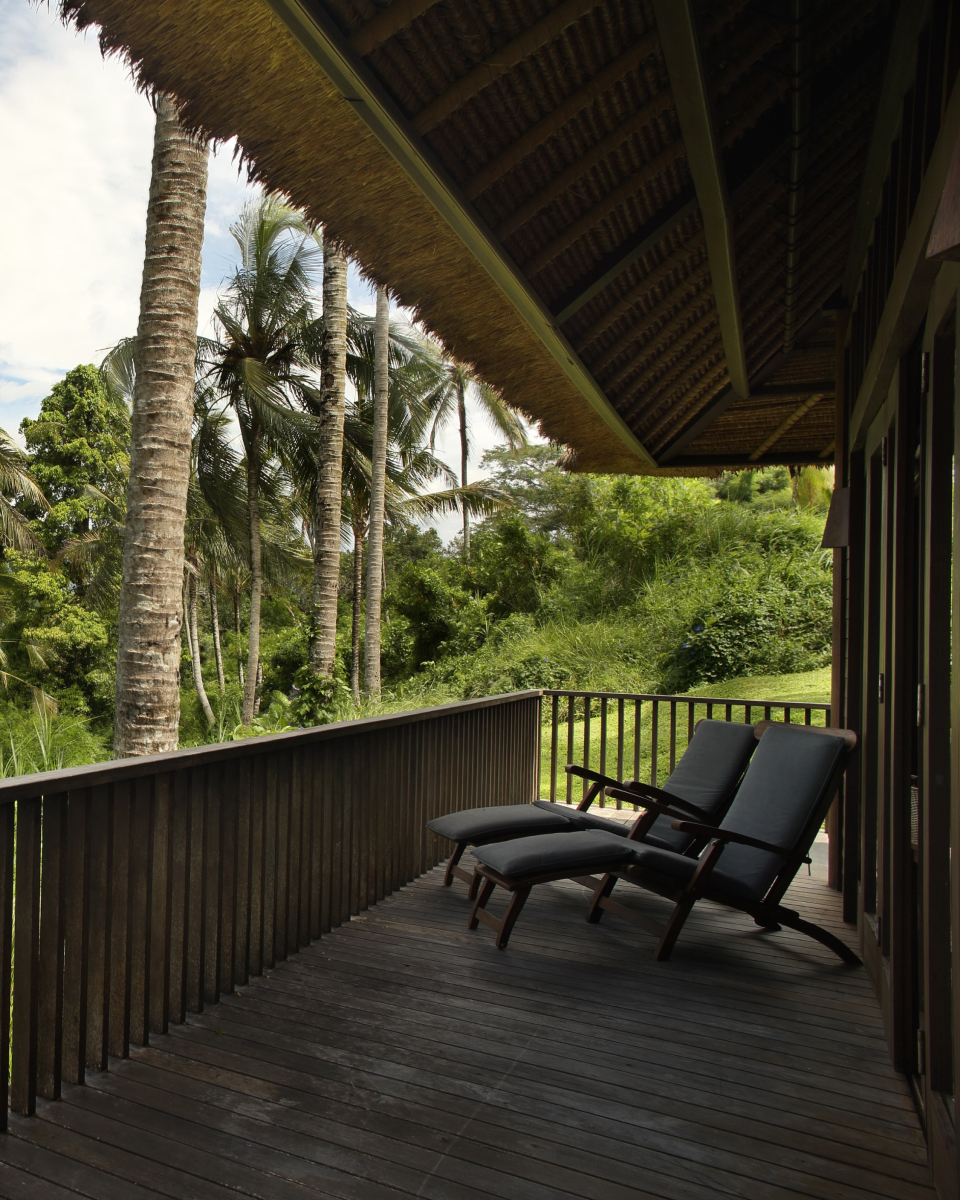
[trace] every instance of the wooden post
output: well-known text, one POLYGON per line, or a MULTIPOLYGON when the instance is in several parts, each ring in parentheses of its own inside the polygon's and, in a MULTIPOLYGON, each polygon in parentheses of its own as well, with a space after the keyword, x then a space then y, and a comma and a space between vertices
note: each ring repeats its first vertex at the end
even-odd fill
MULTIPOLYGON (((848 658, 848 627, 847 623, 849 546, 833 548, 832 676, 831 681, 831 725, 838 728, 846 727, 846 701, 848 658)), ((835 491, 848 487, 850 478, 847 446, 849 426, 844 379, 845 346, 850 310, 844 309, 837 313, 835 360, 835 491)), ((843 816, 846 792, 842 784, 837 798, 831 808, 826 823, 829 842, 828 857, 828 886, 839 890, 843 888, 844 870, 843 842, 845 822, 843 816)))

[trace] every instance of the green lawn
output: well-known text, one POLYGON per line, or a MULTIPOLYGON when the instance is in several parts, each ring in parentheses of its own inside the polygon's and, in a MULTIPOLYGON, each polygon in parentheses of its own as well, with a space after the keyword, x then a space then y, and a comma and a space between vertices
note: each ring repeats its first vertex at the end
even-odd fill
MULTIPOLYGON (((571 728, 567 699, 560 698, 557 737, 557 800, 567 799, 564 765, 571 761, 622 778, 640 778, 663 783, 671 770, 671 762, 683 753, 692 724, 709 713, 707 704, 658 703, 655 723, 653 703, 623 702, 621 730, 621 708, 616 700, 606 705, 606 751, 601 746, 602 707, 597 700, 592 703, 588 729, 585 721, 582 702, 575 706, 571 728)), ((828 703, 830 698, 830 667, 810 672, 783 676, 762 676, 730 680, 693 689, 687 696, 754 702, 748 719, 755 722, 766 718, 765 704, 771 704, 770 719, 783 720, 785 706, 792 702, 828 703)), ((550 795, 552 744, 551 711, 550 699, 545 697, 541 747, 541 796, 550 795)), ((743 720, 747 714, 743 706, 734 706, 730 715, 733 720, 743 720)), ((801 709, 790 713, 790 721, 802 723, 806 716, 801 709)), ((579 780, 570 795, 575 803, 583 793, 579 780)), ((812 713, 813 724, 824 725, 823 712, 812 713)), ((714 708, 712 715, 721 719, 727 715, 724 706, 714 708)))

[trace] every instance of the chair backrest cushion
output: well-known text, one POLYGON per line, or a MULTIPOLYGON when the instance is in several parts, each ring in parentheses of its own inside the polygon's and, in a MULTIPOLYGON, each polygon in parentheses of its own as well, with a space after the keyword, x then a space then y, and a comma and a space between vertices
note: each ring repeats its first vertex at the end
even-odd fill
MULTIPOLYGON (((840 761, 846 755, 847 743, 842 737, 784 724, 769 727, 760 740, 732 804, 720 824, 720 829, 727 829, 805 854, 816 832, 816 826, 812 824, 830 786, 840 761)), ((731 843, 726 846, 718 864, 717 883, 722 877, 737 881, 736 892, 756 900, 761 900, 780 871, 785 858, 763 851, 731 843)))
MULTIPOLYGON (((663 787, 667 791, 700 807, 714 820, 719 819, 751 756, 759 744, 753 725, 709 719, 699 723, 683 755, 663 787)), ((671 829, 671 819, 660 816, 651 828, 650 832, 656 845, 682 852, 692 840, 690 835, 671 829)))

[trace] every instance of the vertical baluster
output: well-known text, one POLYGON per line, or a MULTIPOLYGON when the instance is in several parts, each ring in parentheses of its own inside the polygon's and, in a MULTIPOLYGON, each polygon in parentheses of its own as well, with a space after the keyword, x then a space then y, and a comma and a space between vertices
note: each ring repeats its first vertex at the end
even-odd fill
POLYGON ((749 724, 753 723, 752 720, 752 705, 748 704, 744 706, 745 719, 745 723, 749 724))
POLYGON ((340 742, 325 747, 328 766, 324 774, 328 793, 328 802, 331 808, 330 928, 338 927, 346 917, 343 901, 344 891, 344 822, 344 795, 340 765, 340 742))
POLYGON ((763 707, 764 716, 763 719, 766 720, 771 720, 771 706, 767 705, 763 707))
POLYGON ((669 764, 670 774, 674 770, 676 763, 677 710, 677 703, 674 699, 669 702, 669 764))
MULTIPOLYGON (((606 774, 607 744, 608 709, 608 699, 605 695, 601 695, 599 700, 600 704, 599 763, 599 770, 600 774, 606 774)), ((605 803, 605 797, 602 791, 599 798, 601 808, 605 803)), ((620 809, 620 801, 616 800, 616 807, 620 809)))
POLYGON ((167 956, 168 983, 167 990, 167 1013, 169 1021, 182 1024, 186 1017, 188 886, 190 851, 189 809, 190 805, 190 770, 171 772, 169 788, 169 877, 169 948, 167 956))
POLYGON ((206 809, 207 769, 198 765, 189 771, 189 861, 187 903, 186 962, 185 996, 187 1012, 202 1012, 204 1003, 203 982, 203 967, 205 955, 205 937, 204 904, 206 855, 205 851, 206 831, 205 827, 206 809))
POLYGON ((14 992, 12 1022, 12 1052, 10 1060, 10 1106, 16 1112, 27 1116, 35 1111, 37 1071, 41 838, 41 801, 37 798, 18 802, 16 818, 16 854, 15 917, 13 951, 14 992))
POLYGON ((333 879, 336 861, 334 849, 334 804, 330 779, 329 744, 318 748, 318 760, 316 768, 319 778, 321 810, 321 851, 320 872, 321 894, 320 930, 321 935, 329 931, 333 924, 333 879))
POLYGON ((323 860, 325 837, 323 818, 324 810, 320 773, 321 769, 319 748, 315 745, 311 745, 308 750, 306 761, 309 778, 309 793, 310 797, 312 837, 310 863, 310 938, 315 939, 319 938, 323 929, 323 860))
POLYGON ((154 788, 151 875, 150 936, 149 1027, 151 1032, 166 1033, 169 1020, 171 934, 171 856, 172 852, 171 811, 173 781, 170 773, 165 772, 155 777, 154 788))
MULTIPOLYGON (((63 876, 66 847, 65 843, 66 801, 63 794, 43 797, 41 814, 42 834, 42 874, 40 894, 40 944, 37 1077, 37 1093, 50 1100, 59 1099, 61 1092, 63 976, 63 876)), ((3 869, 3 820, 14 811, 12 805, 6 805, 0 812, 0 876, 3 869)), ((0 954, 2 954, 2 934, 0 934, 0 954)), ((0 906, 4 902, 0 892, 0 906)))
POLYGON ((784 706, 784 715, 783 719, 784 723, 788 724, 792 723, 792 710, 790 706, 784 706))
MULTIPOLYGON (((64 879, 64 943, 62 1076, 65 1081, 81 1085, 84 1081, 86 1058, 87 998, 87 979, 86 968, 89 927, 89 818, 88 793, 84 790, 69 792, 67 799, 66 869, 64 879)), ((143 973, 145 962, 142 954, 131 963, 131 975, 133 980, 143 973)), ((141 1041, 144 1035, 142 1007, 136 1035, 141 1041)), ((145 903, 138 907, 138 914, 144 910, 145 903)), ((145 894, 145 880, 142 885, 145 894)))
POLYGON ((725 704, 725 718, 728 722, 732 721, 732 704, 725 704))
MULTIPOLYGON (((642 702, 638 698, 634 702, 634 736, 633 779, 639 781, 641 776, 641 745, 642 723, 642 702)), ((634 811, 638 810, 635 804, 634 811)))
MULTIPOLYGON (((131 898, 131 824, 132 802, 130 781, 121 781, 112 786, 113 853, 112 892, 112 915, 110 935, 108 1037, 109 1054, 120 1059, 128 1056, 130 1042, 131 964, 130 902, 131 898)), ((64 829, 64 875, 65 879, 67 855, 73 852, 66 841, 66 823, 64 829)), ((64 797, 63 815, 66 822, 67 802, 64 797)), ((62 896, 61 907, 65 904, 62 896)))
POLYGON ((86 1068, 97 1071, 105 1070, 107 1065, 108 959, 111 919, 110 890, 109 883, 112 872, 112 838, 111 799, 108 786, 102 785, 91 789, 89 801, 89 928, 86 963, 87 989, 86 1068))
POLYGON ((624 763, 625 719, 625 700, 621 695, 617 702, 617 759, 616 776, 618 780, 623 781, 624 763))
MULTIPOLYGON (((584 714, 583 729, 583 752, 582 765, 589 769, 591 764, 590 755, 590 730, 592 699, 592 693, 583 693, 584 714)), ((585 778, 582 782, 582 796, 586 796, 589 786, 588 782, 585 778)))
POLYGON ((202 965, 202 991, 205 1005, 219 1002, 220 908, 222 877, 221 868, 222 862, 221 845, 222 767, 220 763, 212 763, 207 769, 207 785, 205 802, 204 875, 204 884, 202 898, 204 951, 202 965))
POLYGON ((651 761, 650 782, 657 787, 659 767, 658 761, 659 743, 659 700, 654 699, 652 703, 651 732, 651 761))
MULTIPOLYGON (((12 974, 15 815, 15 807, 13 801, 0 806, 0 995, 11 996, 12 974)), ((0 1062, 9 1063, 11 1047, 11 1004, 0 1004, 0 1062)), ((8 1122, 9 1077, 7 1070, 0 1070, 0 1131, 6 1131, 8 1122)))
MULTIPOLYGON (((575 702, 573 693, 568 693, 567 727, 567 745, 566 764, 575 762, 574 751, 574 732, 575 702)), ((565 802, 572 805, 572 776, 566 771, 565 802)))
POLYGON ((261 975, 264 968, 264 923, 265 901, 264 895, 266 862, 265 852, 266 828, 267 758, 259 754, 253 761, 249 801, 250 854, 249 915, 249 936, 247 956, 247 974, 252 977, 261 975))
POLYGON ((713 715, 714 705, 712 701, 709 701, 706 706, 706 719, 713 719, 713 715))
POLYGON ((299 767, 299 783, 301 818, 301 841, 299 849, 300 872, 299 897, 299 944, 301 948, 309 944, 312 936, 312 869, 314 836, 313 821, 313 782, 310 772, 310 751, 307 746, 298 751, 299 767))
POLYGON ((235 986, 243 986, 250 977, 251 911, 252 860, 251 815, 251 785, 255 759, 247 759, 237 774, 235 805, 236 873, 233 966, 233 981, 235 986))
POLYGON ((221 889, 219 943, 219 991, 221 995, 231 993, 234 987, 235 971, 234 955, 235 951, 237 912, 237 864, 239 776, 248 768, 248 761, 227 760, 222 764, 220 817, 221 831, 221 889))
POLYGON ((350 738, 348 745, 351 764, 352 786, 357 819, 355 846, 355 896, 354 903, 356 914, 367 909, 367 894, 369 883, 369 871, 368 852, 370 828, 370 790, 366 783, 368 760, 365 753, 365 740, 362 736, 350 738))
POLYGON ((561 698, 555 693, 551 698, 551 741, 550 764, 550 785, 549 798, 551 802, 556 802, 557 797, 558 747, 559 702, 561 698))
POLYGON ((688 745, 693 736, 695 725, 695 705, 692 701, 687 704, 688 711, 687 728, 687 743, 688 745))
POLYGON ((275 753, 264 755, 265 784, 264 801, 262 911, 262 971, 276 966, 276 926, 277 868, 278 780, 275 753))
POLYGON ((289 953, 288 938, 290 862, 290 843, 291 825, 290 764, 287 754, 274 754, 272 768, 277 777, 276 873, 275 888, 275 924, 274 929, 275 949, 275 961, 284 961, 289 953))

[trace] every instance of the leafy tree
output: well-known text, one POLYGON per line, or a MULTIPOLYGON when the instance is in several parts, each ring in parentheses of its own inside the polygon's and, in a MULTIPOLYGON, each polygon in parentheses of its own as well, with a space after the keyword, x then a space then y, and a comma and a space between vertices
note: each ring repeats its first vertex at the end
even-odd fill
POLYGON ((79 366, 70 371, 42 401, 37 420, 23 419, 20 428, 28 450, 31 473, 50 503, 49 511, 40 514, 34 528, 48 553, 57 554, 68 540, 99 530, 112 521, 107 503, 123 501, 129 474, 130 417, 126 405, 93 365, 79 366))

